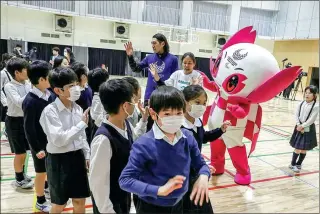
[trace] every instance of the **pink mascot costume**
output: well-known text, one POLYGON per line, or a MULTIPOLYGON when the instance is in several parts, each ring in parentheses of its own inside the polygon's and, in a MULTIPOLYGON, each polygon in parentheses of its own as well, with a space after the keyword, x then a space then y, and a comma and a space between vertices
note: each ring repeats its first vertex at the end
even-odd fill
POLYGON ((234 167, 236 168, 236 172, 234 180, 237 184, 246 185, 250 184, 251 180, 251 176, 246 149, 243 143, 243 136, 252 142, 249 155, 254 151, 261 126, 262 110, 259 103, 265 102, 272 99, 294 81, 300 71, 300 66, 291 67, 280 71, 277 61, 269 51, 255 44, 256 33, 251 26, 239 31, 229 39, 222 49, 214 64, 210 61, 210 71, 214 81, 210 81, 207 76, 203 74, 204 80, 204 87, 217 93, 214 103, 208 107, 203 118, 204 124, 208 124, 210 130, 220 127, 223 121, 230 120, 231 124, 221 138, 211 143, 211 163, 216 169, 215 175, 224 174, 225 166, 225 150, 227 148, 234 167))

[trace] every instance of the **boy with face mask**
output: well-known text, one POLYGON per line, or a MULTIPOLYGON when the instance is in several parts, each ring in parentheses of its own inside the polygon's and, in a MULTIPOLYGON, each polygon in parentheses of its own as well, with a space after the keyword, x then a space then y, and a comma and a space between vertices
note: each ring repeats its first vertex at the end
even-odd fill
POLYGON ((191 165, 194 167, 199 177, 194 186, 194 191, 192 192, 194 203, 202 205, 205 199, 208 203, 208 182, 210 175, 210 171, 201 155, 196 141, 191 132, 181 129, 184 118, 185 107, 185 102, 182 92, 171 86, 162 86, 152 93, 150 100, 150 115, 155 122, 151 130, 134 142, 127 166, 123 170, 119 180, 120 187, 127 192, 131 192, 139 197, 137 204, 137 213, 183 213, 182 200, 183 196, 188 191, 190 169, 191 165))
MULTIPOLYGON (((89 172, 89 181, 92 194, 93 207, 94 213, 130 213, 131 198, 130 194, 120 189, 118 181, 121 172, 127 163, 133 141, 139 136, 135 132, 135 130, 128 120, 128 117, 133 114, 135 106, 134 93, 134 89, 126 80, 120 79, 113 79, 102 84, 99 91, 100 99, 105 111, 109 114, 108 118, 106 117, 96 132, 91 144, 91 166, 89 172)), ((139 131, 140 135, 146 131, 146 121, 145 126, 139 131)))
POLYGON ((75 213, 85 213, 85 199, 90 196, 89 183, 88 184, 87 170, 89 166, 90 149, 86 138, 85 129, 88 123, 88 109, 84 112, 75 102, 80 96, 81 91, 78 85, 78 79, 74 71, 69 68, 63 68, 61 69, 53 70, 49 77, 50 84, 57 96, 54 102, 45 107, 40 118, 40 123, 43 130, 47 137, 48 142, 47 147, 47 156, 46 160, 47 172, 49 186, 52 205, 51 213, 61 213, 65 207, 68 200, 71 197, 75 213))

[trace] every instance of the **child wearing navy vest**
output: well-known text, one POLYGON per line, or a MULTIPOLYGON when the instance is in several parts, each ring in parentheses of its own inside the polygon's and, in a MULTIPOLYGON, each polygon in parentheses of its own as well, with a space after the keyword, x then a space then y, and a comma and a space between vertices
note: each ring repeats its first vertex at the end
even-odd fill
MULTIPOLYGON (((82 63, 78 62, 74 62, 73 64, 72 62, 71 68, 76 74, 78 78, 80 89, 81 87, 81 94, 79 98, 76 102, 82 109, 84 111, 88 109, 92 104, 93 94, 92 89, 88 86, 87 82, 88 68, 82 63)), ((85 131, 86 132, 87 140, 90 146, 91 140, 91 132, 92 126, 93 124, 89 117, 88 129, 87 127, 85 131)))
MULTIPOLYGON (((201 119, 206 109, 207 99, 207 95, 204 89, 199 85, 191 85, 184 88, 183 92, 186 102, 186 111, 184 114, 184 120, 182 128, 188 130, 192 132, 198 144, 198 147, 201 153, 202 148, 202 144, 213 141, 219 138, 225 132, 227 127, 231 124, 229 121, 224 122, 221 127, 210 131, 205 131, 201 119)), ((196 171, 191 167, 190 180, 188 192, 185 194, 184 199, 183 205, 184 209, 184 213, 196 213, 209 214, 213 213, 213 210, 209 199, 209 203, 205 203, 201 206, 195 205, 190 199, 190 195, 191 195, 194 184, 198 178, 196 171)), ((214 167, 210 166, 209 167, 214 171, 214 167)))
POLYGON ((126 81, 122 79, 113 79, 101 85, 99 91, 101 102, 105 110, 109 114, 108 119, 105 119, 96 132, 91 145, 91 166, 89 172, 89 181, 92 194, 93 207, 94 213, 129 213, 131 202, 131 194, 121 189, 118 182, 121 172, 127 163, 133 142, 137 137, 132 126, 127 119, 134 111, 135 106, 134 102, 133 87, 126 81))
POLYGON ((22 109, 24 113, 24 127, 26 135, 29 145, 31 149, 31 153, 33 158, 34 166, 36 174, 35 181, 35 190, 37 198, 36 207, 40 211, 48 213, 51 207, 50 203, 46 200, 45 195, 45 190, 48 194, 48 185, 46 182, 46 170, 45 163, 46 151, 47 139, 45 134, 39 122, 40 117, 43 110, 49 104, 54 101, 52 94, 46 89, 50 87, 48 79, 50 68, 50 64, 45 61, 37 61, 33 61, 28 72, 28 76, 33 86, 31 90, 27 95, 22 104, 22 109))
POLYGON ((103 120, 106 116, 106 113, 101 103, 100 97, 99 94, 99 87, 105 82, 109 79, 109 73, 104 69, 100 68, 96 68, 88 72, 88 84, 89 86, 92 90, 94 94, 93 95, 92 104, 89 113, 90 118, 92 121, 91 134, 90 138, 92 142, 92 140, 98 128, 99 127, 100 127, 103 120))
POLYGON ((130 155, 128 164, 122 172, 119 181, 120 187, 127 192, 131 192, 139 197, 137 204, 137 213, 183 213, 183 196, 188 191, 189 181, 190 167, 193 166, 199 175, 196 186, 192 194, 194 203, 202 205, 204 200, 208 201, 208 181, 210 176, 210 172, 209 168, 202 157, 196 141, 191 132, 180 128, 184 119, 183 114, 185 110, 185 101, 182 92, 175 88, 170 86, 161 86, 152 93, 150 100, 150 115, 155 122, 151 130, 134 142, 130 155), (200 198, 201 193, 205 196, 200 198))
POLYGON ((26 156, 26 152, 29 148, 28 142, 25 136, 24 126, 23 119, 24 115, 22 109, 22 103, 31 88, 31 84, 27 81, 28 77, 27 72, 30 67, 29 63, 25 59, 14 57, 9 60, 6 68, 12 78, 10 82, 6 83, 4 87, 4 91, 6 95, 8 108, 7 115, 5 121, 5 125, 12 154, 15 153, 14 161, 14 167, 16 182, 15 180, 15 185, 20 188, 24 189, 28 189, 33 188, 33 183, 31 177, 27 176, 24 172, 24 165, 26 156))

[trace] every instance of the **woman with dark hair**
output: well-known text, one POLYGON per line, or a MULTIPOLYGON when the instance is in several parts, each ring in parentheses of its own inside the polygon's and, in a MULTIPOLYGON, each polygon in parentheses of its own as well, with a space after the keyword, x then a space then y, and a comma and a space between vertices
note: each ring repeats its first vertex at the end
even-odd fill
MULTIPOLYGON (((169 44, 166 38, 163 34, 157 33, 152 38, 151 44, 154 53, 147 56, 140 62, 135 62, 133 55, 133 49, 131 41, 125 44, 125 49, 128 56, 130 66, 133 72, 140 72, 147 68, 152 64, 154 65, 155 69, 158 74, 161 81, 168 80, 172 73, 179 69, 178 61, 177 57, 170 53, 170 49, 169 44)), ((148 106, 149 99, 152 93, 157 87, 157 83, 155 82, 153 77, 149 70, 148 78, 145 92, 144 101, 144 106, 148 106)), ((153 121, 149 116, 147 128, 147 131, 151 129, 153 121)))
POLYGON ((71 49, 72 48, 68 48, 68 47, 64 49, 64 56, 68 59, 69 63, 70 66, 72 64, 76 61, 74 55, 71 49))
POLYGON ((300 172, 302 163, 306 155, 306 150, 311 150, 317 146, 317 142, 315 122, 317 120, 319 112, 319 105, 317 102, 317 95, 318 91, 316 86, 311 85, 305 88, 305 100, 301 102, 297 109, 295 117, 296 119, 296 125, 292 136, 290 141, 290 145, 294 148, 294 150, 291 163, 288 167, 295 172, 300 172))
MULTIPOLYGON (((178 70, 178 61, 177 57, 169 53, 170 49, 169 44, 166 38, 163 34, 157 33, 152 37, 152 41, 151 43, 154 54, 151 54, 146 57, 140 62, 135 62, 133 55, 133 49, 131 41, 125 44, 125 49, 128 56, 130 66, 133 72, 140 72, 144 69, 149 67, 150 64, 154 64, 161 80, 164 81, 170 77, 172 73, 178 70)), ((157 85, 152 76, 149 72, 148 79, 145 94, 144 100, 146 105, 147 104, 152 92, 156 89, 157 85)))
POLYGON ((53 69, 54 69, 61 66, 61 67, 65 67, 69 66, 69 62, 67 58, 68 57, 62 56, 57 56, 57 58, 56 56, 54 60, 53 69))

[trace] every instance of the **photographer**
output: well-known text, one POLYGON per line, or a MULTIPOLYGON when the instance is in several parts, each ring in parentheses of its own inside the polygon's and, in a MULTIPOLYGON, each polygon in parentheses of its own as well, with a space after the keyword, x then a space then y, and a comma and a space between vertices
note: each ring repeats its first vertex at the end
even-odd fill
MULTIPOLYGON (((283 95, 284 99, 290 100, 289 99, 289 97, 293 88, 294 88, 295 82, 294 80, 283 92, 283 95)), ((292 65, 290 62, 284 67, 288 68, 292 66, 292 65)))

